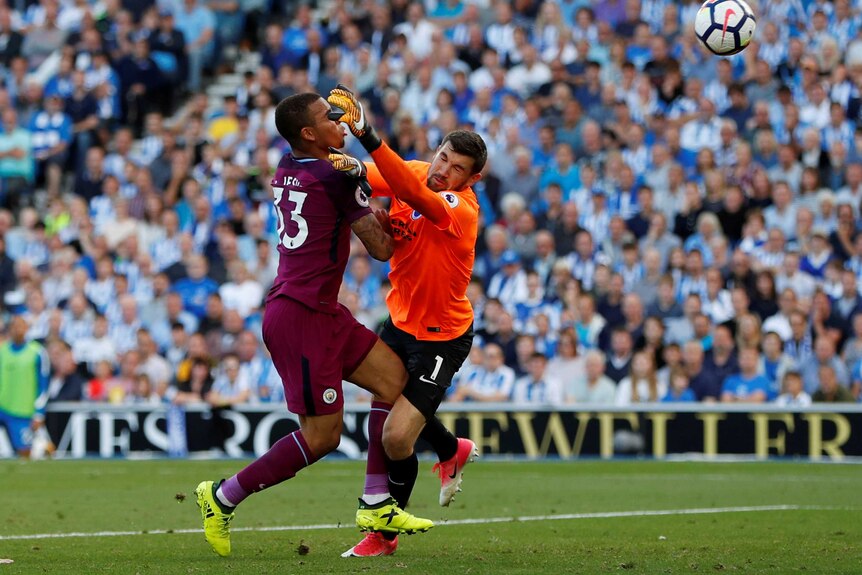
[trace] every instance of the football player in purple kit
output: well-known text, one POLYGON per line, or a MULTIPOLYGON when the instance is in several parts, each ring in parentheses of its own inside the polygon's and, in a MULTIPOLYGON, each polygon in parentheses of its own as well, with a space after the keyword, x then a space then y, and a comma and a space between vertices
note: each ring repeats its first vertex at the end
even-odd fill
POLYGON ((388 411, 403 389, 408 376, 399 357, 372 332, 360 324, 336 299, 348 258, 351 229, 375 259, 388 260, 393 253, 393 241, 381 225, 389 215, 373 213, 360 180, 334 169, 328 158, 331 148, 343 147, 345 134, 339 120, 345 111, 334 108, 318 94, 304 93, 285 98, 276 108, 276 128, 291 146, 291 152, 282 157, 272 183, 278 222, 279 273, 267 297, 263 323, 263 340, 283 381, 288 408, 299 416, 300 429, 277 441, 269 451, 226 481, 202 481, 195 490, 203 521, 205 537, 216 554, 227 557, 231 550, 229 527, 237 505, 251 495, 288 479, 339 446, 343 417, 342 379, 350 381, 375 394, 369 421, 368 461, 374 472, 368 474, 356 522, 360 529, 396 533, 425 532, 434 524, 403 511, 389 495, 385 456, 382 444, 383 425, 388 411))

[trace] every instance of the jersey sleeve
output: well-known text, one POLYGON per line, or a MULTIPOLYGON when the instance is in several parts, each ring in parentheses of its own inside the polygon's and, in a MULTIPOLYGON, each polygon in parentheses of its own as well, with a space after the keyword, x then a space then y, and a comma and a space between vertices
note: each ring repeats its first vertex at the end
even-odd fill
POLYGON ((467 231, 476 229, 478 220, 479 210, 478 205, 472 202, 466 200, 463 196, 463 192, 459 194, 452 191, 444 191, 437 194, 440 199, 449 217, 449 225, 445 228, 438 225, 439 228, 444 229, 453 236, 459 238, 463 237, 467 231))
POLYGON ((389 185, 383 177, 378 168, 374 163, 365 163, 367 171, 367 179, 373 190, 372 195, 375 197, 392 197, 393 193, 389 185))
POLYGON ((326 183, 327 189, 331 190, 329 194, 337 210, 346 220, 349 225, 372 212, 368 197, 353 178, 333 170, 333 174, 326 183))
POLYGON ((450 228, 452 221, 451 210, 447 208, 447 203, 440 195, 428 188, 410 168, 408 164, 393 151, 385 142, 371 154, 380 173, 385 179, 394 196, 411 206, 440 229, 450 228))

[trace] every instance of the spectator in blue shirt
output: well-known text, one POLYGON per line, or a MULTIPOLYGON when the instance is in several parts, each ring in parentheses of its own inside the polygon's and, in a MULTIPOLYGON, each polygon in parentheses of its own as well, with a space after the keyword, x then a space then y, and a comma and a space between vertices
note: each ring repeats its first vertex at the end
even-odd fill
POLYGON ((182 6, 175 12, 176 26, 183 34, 188 52, 189 64, 189 81, 188 86, 191 91, 200 91, 203 68, 213 59, 215 48, 215 37, 216 21, 213 12, 196 0, 183 0, 182 6))
POLYGON ((200 319, 205 316, 207 300, 210 295, 218 292, 218 284, 207 276, 208 266, 206 259, 201 255, 195 254, 188 259, 187 268, 188 277, 180 280, 175 283, 173 290, 181 296, 185 310, 190 312, 200 319))
POLYGON ((753 347, 745 347, 739 350, 738 357, 740 372, 729 376, 725 380, 722 387, 721 402, 730 402, 761 403, 767 400, 771 390, 770 382, 764 375, 757 372, 760 360, 760 355, 757 349, 753 347))
POLYGON ((555 154, 555 164, 544 171, 540 178, 539 189, 545 189, 549 184, 554 183, 559 184, 565 198, 569 198, 572 193, 580 187, 580 182, 579 169, 574 163, 574 155, 571 146, 565 143, 560 143, 557 147, 555 154))
POLYGON ((661 402, 696 402, 697 398, 694 392, 689 386, 689 379, 684 370, 681 368, 672 370, 669 377, 669 386, 667 394, 661 400, 661 402))
POLYGON ((53 198, 59 195, 63 168, 66 163, 72 138, 72 122, 70 118, 64 111, 63 100, 59 94, 48 95, 45 104, 45 109, 35 114, 31 120, 30 129, 32 137, 32 147, 33 155, 36 161, 37 179, 45 179, 48 192, 53 198))

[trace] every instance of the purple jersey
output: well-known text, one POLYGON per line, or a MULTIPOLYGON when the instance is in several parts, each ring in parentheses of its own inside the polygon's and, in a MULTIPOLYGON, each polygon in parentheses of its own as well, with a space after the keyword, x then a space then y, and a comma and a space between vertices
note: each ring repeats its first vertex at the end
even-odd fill
POLYGON ((354 179, 334 169, 328 161, 321 159, 297 159, 287 153, 282 157, 272 182, 276 211, 278 219, 279 257, 278 274, 268 295, 268 300, 279 295, 287 296, 321 312, 336 313, 338 295, 350 248, 350 224, 371 212, 367 196, 359 189, 354 179))

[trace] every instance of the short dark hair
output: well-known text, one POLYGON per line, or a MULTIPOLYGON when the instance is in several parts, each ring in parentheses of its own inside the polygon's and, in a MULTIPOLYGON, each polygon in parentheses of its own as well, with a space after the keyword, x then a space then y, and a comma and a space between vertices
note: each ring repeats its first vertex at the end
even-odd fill
POLYGON ((466 130, 456 130, 447 134, 441 143, 442 146, 449 142, 453 151, 460 154, 467 156, 473 159, 472 174, 480 172, 484 167, 487 160, 487 148, 483 140, 480 135, 474 132, 466 130))
POLYGON ((277 105, 275 113, 275 120, 277 131, 293 148, 301 143, 301 129, 314 125, 314 120, 308 107, 321 97, 318 93, 305 92, 287 97, 277 105))

